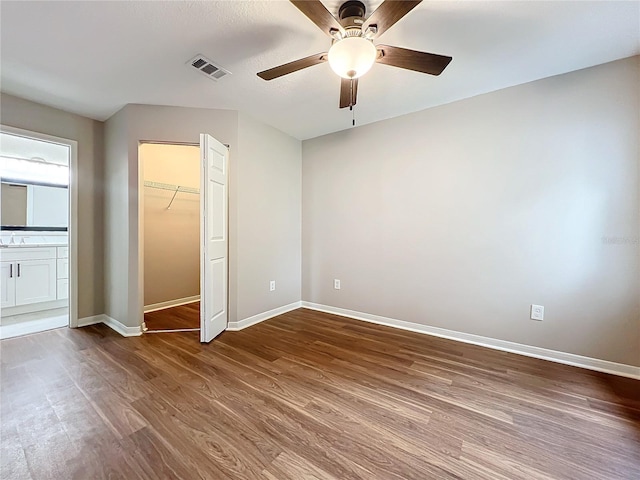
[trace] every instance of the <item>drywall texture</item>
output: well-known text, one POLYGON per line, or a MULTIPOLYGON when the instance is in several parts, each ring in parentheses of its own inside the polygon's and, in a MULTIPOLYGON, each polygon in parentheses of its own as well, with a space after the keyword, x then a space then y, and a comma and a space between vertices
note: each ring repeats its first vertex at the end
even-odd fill
POLYGON ((160 106, 128 105, 106 123, 108 153, 106 157, 107 169, 118 183, 104 205, 108 211, 113 203, 119 222, 109 222, 106 234, 113 248, 109 248, 104 261, 111 290, 107 297, 107 311, 113 311, 112 317, 130 327, 137 327, 142 319, 143 301, 143 286, 142 281, 143 257, 137 253, 143 242, 138 211, 140 187, 138 171, 138 147, 140 141, 198 144, 200 133, 208 133, 221 142, 230 146, 229 173, 229 321, 236 322, 244 319, 248 312, 260 313, 300 299, 299 294, 294 298, 291 292, 300 290, 300 268, 289 265, 299 265, 301 231, 299 222, 284 220, 279 210, 285 208, 287 217, 299 216, 300 202, 286 206, 283 201, 284 194, 274 193, 258 198, 257 192, 285 186, 281 182, 294 182, 290 188, 300 190, 301 151, 300 142, 282 133, 247 118, 241 121, 247 132, 240 134, 238 112, 234 111, 160 106), (273 275, 279 275, 283 289, 270 297, 252 298, 254 282, 259 282, 268 291, 268 280, 273 279, 273 275), (282 260, 281 245, 275 243, 280 238, 285 246, 294 245, 290 238, 297 238, 297 250, 290 253, 285 267, 276 266, 282 260), (264 215, 273 215, 274 221, 267 224, 268 231, 256 231, 253 223, 264 224, 264 215), (257 242, 265 249, 260 251, 261 258, 255 263, 252 242, 257 242), (264 235, 268 241, 260 243, 259 235, 264 235), (123 258, 128 269, 125 273, 122 266, 123 258), (117 171, 127 178, 116 178, 117 171), (125 128, 123 135, 117 134, 120 128, 125 128), (126 211, 120 211, 126 203, 126 211))
POLYGON ((237 283, 239 320, 285 305, 299 301, 301 297, 301 142, 240 112, 239 116, 238 145, 240 160, 238 164, 239 187, 238 196, 238 270, 237 283), (276 280, 276 291, 269 291, 270 280, 276 280))
POLYGON ((303 142, 303 300, 469 333, 632 365, 640 365, 639 150, 639 57, 635 57, 503 90, 432 109, 303 142), (545 305, 544 322, 529 320, 529 304, 545 305), (341 279, 341 290, 333 290, 333 278, 341 279))
MULTIPOLYGON (((143 186, 144 262, 144 302, 145 306, 197 296, 200 290, 200 198, 198 193, 178 192, 143 186)), ((144 181, 174 185, 199 190, 200 186, 200 147, 185 145, 153 144, 140 144, 139 157, 143 172, 144 181)))
POLYGON ((103 255, 104 251, 103 232, 103 137, 104 123, 2 93, 0 94, 1 114, 0 122, 4 125, 78 141, 78 169, 76 178, 78 187, 78 318, 104 313, 103 255))

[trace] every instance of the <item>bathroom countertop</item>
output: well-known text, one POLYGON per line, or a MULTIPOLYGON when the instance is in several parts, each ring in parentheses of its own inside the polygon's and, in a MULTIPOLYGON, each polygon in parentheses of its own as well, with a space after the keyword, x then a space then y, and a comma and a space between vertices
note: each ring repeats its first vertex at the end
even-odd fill
POLYGON ((15 243, 17 244, 0 244, 0 248, 28 248, 33 247, 31 248, 53 247, 66 247, 69 245, 66 243, 29 243, 21 244, 15 243))

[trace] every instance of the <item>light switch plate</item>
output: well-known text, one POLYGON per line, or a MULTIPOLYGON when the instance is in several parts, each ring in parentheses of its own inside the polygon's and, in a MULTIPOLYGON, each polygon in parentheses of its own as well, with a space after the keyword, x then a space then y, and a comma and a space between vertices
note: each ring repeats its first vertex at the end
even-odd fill
POLYGON ((531 304, 531 308, 530 317, 533 320, 537 320, 542 321, 544 318, 544 306, 531 304))

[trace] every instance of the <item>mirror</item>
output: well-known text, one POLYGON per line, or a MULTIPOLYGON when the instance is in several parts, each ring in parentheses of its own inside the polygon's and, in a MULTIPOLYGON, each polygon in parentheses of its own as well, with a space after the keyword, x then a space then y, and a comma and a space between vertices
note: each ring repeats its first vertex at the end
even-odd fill
POLYGON ((52 141, 37 139, 0 130, 0 230, 21 231, 66 231, 68 226, 69 208, 69 198, 68 198, 70 146, 52 141))
POLYGON ((68 222, 68 188, 64 186, 56 186, 41 184, 4 181, 0 185, 0 202, 1 206, 0 217, 2 230, 67 230, 68 222))

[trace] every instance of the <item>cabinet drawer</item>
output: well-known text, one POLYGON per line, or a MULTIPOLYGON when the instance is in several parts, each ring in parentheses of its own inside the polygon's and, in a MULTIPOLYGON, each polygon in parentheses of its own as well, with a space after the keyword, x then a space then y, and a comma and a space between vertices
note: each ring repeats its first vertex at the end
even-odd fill
POLYGON ((16 247, 14 248, 1 248, 0 253, 3 261, 40 260, 43 259, 56 259, 56 247, 16 247))
POLYGON ((68 247, 57 247, 57 258, 61 259, 66 258, 68 258, 68 247))
POLYGON ((59 300, 68 298, 68 279, 58 279, 57 282, 57 299, 59 300))
POLYGON ((57 262, 57 279, 67 279, 68 277, 68 259, 58 259, 57 262))

